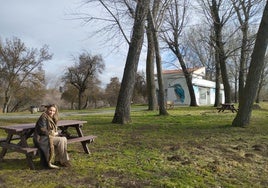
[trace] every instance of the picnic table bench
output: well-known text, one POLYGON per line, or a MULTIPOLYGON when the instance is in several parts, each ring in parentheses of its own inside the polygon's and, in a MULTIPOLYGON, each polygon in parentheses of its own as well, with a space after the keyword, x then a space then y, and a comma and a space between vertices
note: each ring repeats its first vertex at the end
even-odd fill
MULTIPOLYGON (((39 149, 31 145, 29 141, 28 143, 28 138, 32 138, 35 126, 35 123, 28 123, 26 124, 19 124, 3 126, 0 126, 0 129, 4 129, 7 134, 7 138, 0 138, 0 145, 2 148, 0 155, 0 162, 2 161, 8 150, 9 150, 25 154, 28 164, 31 169, 35 169, 33 162, 33 158, 37 155, 39 149)), ((85 153, 90 154, 90 152, 87 144, 92 143, 97 136, 92 135, 84 136, 82 129, 83 124, 87 121, 71 120, 60 120, 57 125, 62 134, 66 136, 67 140, 67 143, 72 143, 79 142, 81 143, 85 153), (72 135, 68 132, 68 128, 75 128, 77 135, 72 135)))
POLYGON ((222 106, 217 108, 218 110, 218 112, 224 112, 225 110, 229 110, 233 112, 234 114, 234 112, 238 112, 238 109, 235 108, 233 103, 225 103, 220 105, 222 106))

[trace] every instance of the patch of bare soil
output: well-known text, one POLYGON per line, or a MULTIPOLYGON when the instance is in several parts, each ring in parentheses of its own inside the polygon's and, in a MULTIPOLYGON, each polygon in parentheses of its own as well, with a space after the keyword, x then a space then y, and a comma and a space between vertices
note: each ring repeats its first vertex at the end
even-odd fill
POLYGON ((187 157, 186 157, 179 155, 174 155, 170 157, 167 157, 167 159, 168 161, 179 162, 183 165, 191 164, 192 163, 191 160, 187 157))
MULTIPOLYGON (((102 174, 103 178, 107 180, 108 179, 118 179, 117 183, 116 184, 117 187, 127 187, 131 188, 138 187, 145 187, 149 185, 150 184, 146 182, 133 180, 129 179, 126 174, 119 172, 115 170, 109 170, 111 171, 106 171, 106 172, 102 174)), ((91 178, 90 183, 96 186, 97 185, 98 185, 96 181, 95 184, 93 178, 92 180, 91 178)))
POLYGON ((4 186, 5 183, 4 178, 0 177, 0 187, 2 188, 6 188, 5 184, 4 186))
MULTIPOLYGON (((240 142, 229 144, 230 143, 212 142, 205 142, 190 141, 183 143, 175 144, 165 148, 170 150, 166 152, 170 154, 167 158, 167 161, 178 162, 184 165, 194 164, 197 169, 204 169, 211 172, 216 174, 220 177, 226 176, 235 179, 237 175, 236 173, 245 173, 245 176, 251 176, 258 181, 258 178, 265 176, 261 173, 268 174, 268 162, 268 144, 262 143, 255 144, 244 142, 240 142)), ((267 181, 262 180, 261 185, 267 185, 267 181)))

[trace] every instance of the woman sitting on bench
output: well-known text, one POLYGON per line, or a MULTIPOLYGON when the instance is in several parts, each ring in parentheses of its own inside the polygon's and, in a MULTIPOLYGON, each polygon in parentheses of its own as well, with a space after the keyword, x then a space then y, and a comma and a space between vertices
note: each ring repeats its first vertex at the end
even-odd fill
POLYGON ((35 128, 33 139, 35 146, 39 149, 41 161, 41 165, 45 167, 54 168, 58 168, 60 167, 53 164, 52 165, 53 161, 64 167, 68 167, 71 166, 69 161, 69 157, 67 151, 67 141, 66 137, 60 137, 57 130, 58 113, 58 109, 56 105, 52 103, 52 105, 47 106, 46 111, 41 115, 36 123, 35 128))

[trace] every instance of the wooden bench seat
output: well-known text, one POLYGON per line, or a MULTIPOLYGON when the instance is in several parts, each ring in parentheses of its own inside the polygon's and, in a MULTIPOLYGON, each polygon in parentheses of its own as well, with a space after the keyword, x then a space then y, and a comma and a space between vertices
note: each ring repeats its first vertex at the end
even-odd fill
POLYGON ((8 149, 10 149, 24 154, 28 154, 33 153, 31 154, 36 155, 38 150, 38 148, 34 147, 20 147, 19 145, 11 143, 2 142, 0 143, 1 147, 8 149))
MULTIPOLYGON (((81 142, 85 142, 89 143, 94 142, 94 139, 98 137, 97 136, 91 135, 87 136, 79 137, 75 136, 77 137, 71 137, 67 139, 68 143, 81 142)), ((20 137, 16 135, 10 140, 19 140, 20 138, 20 137)), ((0 143, 2 142, 6 142, 6 138, 0 138, 0 143)))
MULTIPOLYGON (((11 140, 19 140, 20 138, 20 136, 18 135, 14 135, 11 140)), ((6 142, 6 138, 0 138, 0 144, 2 142, 6 142)))
MULTIPOLYGON (((4 139, 0 139, 2 140, 0 143, 1 147, 8 149, 10 149, 24 154, 28 154, 33 153, 31 154, 36 155, 38 151, 38 148, 34 147, 22 147, 16 144, 12 143, 6 143, 4 139)), ((91 135, 87 136, 79 137, 74 137, 70 138, 67 140, 68 144, 70 143, 81 142, 86 143, 90 143, 94 142, 94 139, 98 137, 97 136, 91 135)), ((16 139, 18 139, 17 137, 16 139)))
POLYGON ((68 138, 67 143, 68 141, 68 145, 69 143, 80 142, 90 143, 94 142, 94 139, 98 136, 90 135, 88 136, 78 137, 74 137, 68 138))

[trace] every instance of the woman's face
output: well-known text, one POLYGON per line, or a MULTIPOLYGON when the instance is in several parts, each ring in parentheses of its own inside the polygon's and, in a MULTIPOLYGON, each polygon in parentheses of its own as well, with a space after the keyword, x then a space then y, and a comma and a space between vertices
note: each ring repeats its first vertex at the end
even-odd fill
POLYGON ((51 117, 53 117, 54 116, 56 112, 56 108, 54 107, 50 107, 47 112, 47 114, 51 117))

